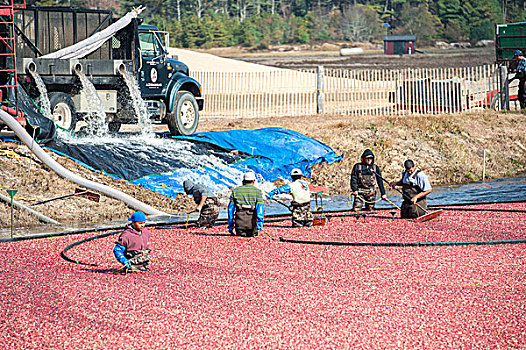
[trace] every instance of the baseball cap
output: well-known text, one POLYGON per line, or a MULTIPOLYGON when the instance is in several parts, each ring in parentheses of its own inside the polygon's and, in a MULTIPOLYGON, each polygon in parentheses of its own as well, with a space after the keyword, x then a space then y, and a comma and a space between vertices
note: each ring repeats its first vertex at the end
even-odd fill
POLYGON ((514 52, 514 56, 523 56, 523 54, 521 50, 515 50, 514 52))
POLYGON ((292 176, 303 176, 303 174, 301 170, 297 168, 296 168, 292 169, 292 170, 290 174, 292 176))
POLYGON ((128 221, 137 222, 144 222, 146 221, 146 217, 144 213, 140 211, 136 211, 136 213, 135 211, 129 219, 128 217, 128 221))
POLYGON ((252 172, 248 172, 243 174, 243 181, 255 181, 256 179, 255 174, 252 172))
POLYGON ((409 159, 404 162, 404 166, 406 170, 409 169, 410 169, 414 166, 414 162, 411 160, 409 159))

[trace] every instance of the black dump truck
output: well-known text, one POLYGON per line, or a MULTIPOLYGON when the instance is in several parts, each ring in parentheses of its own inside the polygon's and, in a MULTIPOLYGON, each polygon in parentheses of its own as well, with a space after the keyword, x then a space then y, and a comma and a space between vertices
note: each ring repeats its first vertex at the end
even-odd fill
MULTIPOLYGON (((74 131, 78 122, 85 119, 91 107, 80 82, 78 73, 82 72, 94 85, 104 107, 109 130, 115 132, 125 123, 137 123, 138 116, 130 97, 131 92, 125 83, 123 71, 136 79, 150 119, 154 122, 167 124, 171 133, 175 135, 191 135, 198 127, 199 111, 203 109, 201 85, 189 75, 189 68, 183 63, 168 56, 168 34, 151 25, 140 24, 141 20, 136 16, 125 26, 117 31, 97 49, 80 58, 49 58, 49 54, 55 53, 103 31, 117 21, 111 11, 78 9, 69 7, 28 7, 13 10, 15 54, 0 55, 0 83, 2 91, 2 105, 7 105, 8 90, 14 77, 32 99, 38 100, 41 89, 37 88, 36 72, 45 85, 49 98, 52 118, 59 127, 74 131)), ((9 17, 4 10, 3 22, 4 28, 0 28, 0 36, 6 38, 9 34, 9 17)), ((0 52, 9 53, 11 48, 8 41, 0 39, 0 52)))

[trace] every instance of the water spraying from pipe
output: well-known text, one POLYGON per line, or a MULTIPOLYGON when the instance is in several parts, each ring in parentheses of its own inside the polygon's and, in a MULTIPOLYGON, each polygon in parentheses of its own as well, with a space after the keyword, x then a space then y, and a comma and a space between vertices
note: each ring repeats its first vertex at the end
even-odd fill
POLYGON ((140 129, 143 137, 151 137, 153 134, 153 130, 152 125, 145 102, 142 98, 139 87, 135 78, 129 73, 128 73, 125 68, 123 64, 119 69, 119 72, 122 76, 127 86, 130 93, 132 107, 138 119, 138 126, 140 129))
POLYGON ((39 92, 39 96, 36 101, 39 108, 44 116, 52 120, 54 120, 51 109, 51 106, 46 87, 41 77, 38 73, 36 69, 36 64, 32 63, 28 65, 27 70, 32 77, 35 82, 37 88, 39 92))
POLYGON ((82 66, 79 64, 74 67, 74 72, 79 78, 81 82, 83 90, 85 93, 88 104, 88 113, 85 119, 87 126, 86 132, 89 135, 100 137, 104 136, 108 134, 108 127, 106 121, 106 115, 103 104, 93 84, 82 71, 82 66))

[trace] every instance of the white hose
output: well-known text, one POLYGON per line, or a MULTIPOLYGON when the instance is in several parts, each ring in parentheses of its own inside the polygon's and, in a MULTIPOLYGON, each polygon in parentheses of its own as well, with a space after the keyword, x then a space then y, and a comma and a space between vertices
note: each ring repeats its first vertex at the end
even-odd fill
MULTIPOLYGON (((13 201, 13 206, 16 207, 29 211, 32 214, 38 217, 41 221, 52 224, 59 225, 61 223, 48 217, 24 205, 14 200, 13 201)), ((11 201, 10 197, 0 194, 0 199, 9 204, 11 203, 11 201)))
POLYGON ((59 164, 42 149, 16 120, 16 119, 4 111, 0 109, 0 120, 4 122, 30 149, 40 160, 59 175, 74 182, 75 183, 88 189, 100 192, 109 197, 122 201, 135 210, 139 210, 148 215, 169 215, 122 192, 105 185, 94 182, 81 177, 68 170, 59 164))

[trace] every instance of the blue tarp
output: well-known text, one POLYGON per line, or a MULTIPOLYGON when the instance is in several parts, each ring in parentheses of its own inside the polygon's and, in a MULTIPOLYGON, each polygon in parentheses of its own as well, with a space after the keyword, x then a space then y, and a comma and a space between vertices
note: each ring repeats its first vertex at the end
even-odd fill
POLYGON ((266 170, 265 172, 269 177, 288 179, 290 172, 293 168, 299 168, 309 178, 312 166, 324 161, 331 164, 342 159, 343 155, 338 157, 330 147, 314 139, 293 130, 275 127, 252 130, 237 130, 199 133, 185 137, 180 136, 173 138, 209 143, 228 150, 236 150, 252 156, 260 157, 262 159, 254 165, 266 170))
POLYGON ((280 128, 265 128, 256 130, 239 130, 198 133, 192 136, 142 140, 132 139, 125 141, 118 139, 113 143, 106 140, 102 143, 90 142, 68 144, 57 142, 50 147, 99 171, 114 175, 172 198, 183 191, 182 183, 188 179, 205 185, 216 191, 239 185, 243 173, 250 169, 256 173, 259 181, 271 182, 280 179, 289 179, 290 171, 294 168, 300 168, 308 178, 313 165, 323 162, 332 163, 340 160, 343 156, 337 156, 330 147, 312 138, 291 130, 280 128), (242 154, 234 156, 229 152, 236 149, 242 154))

